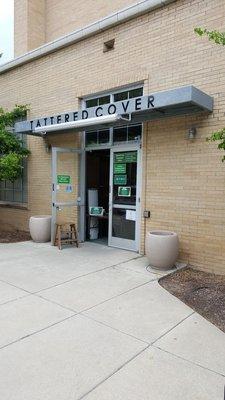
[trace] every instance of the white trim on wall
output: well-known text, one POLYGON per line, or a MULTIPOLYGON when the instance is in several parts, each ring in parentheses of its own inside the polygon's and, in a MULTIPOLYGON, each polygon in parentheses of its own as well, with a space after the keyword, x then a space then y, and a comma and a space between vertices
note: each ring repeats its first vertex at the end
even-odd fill
POLYGON ((75 31, 69 34, 59 38, 51 42, 45 44, 39 47, 0 66, 0 74, 27 63, 63 48, 85 39, 96 34, 127 21, 140 15, 144 14, 153 10, 157 8, 163 7, 178 0, 142 0, 134 4, 108 16, 101 19, 93 23, 75 31))

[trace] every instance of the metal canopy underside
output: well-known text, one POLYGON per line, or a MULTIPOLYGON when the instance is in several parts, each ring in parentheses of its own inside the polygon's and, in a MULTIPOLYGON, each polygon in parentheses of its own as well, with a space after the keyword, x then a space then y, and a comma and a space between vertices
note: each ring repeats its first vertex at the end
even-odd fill
POLYGON ((153 93, 149 95, 104 105, 97 107, 88 108, 84 110, 73 111, 50 117, 41 118, 30 121, 23 121, 15 124, 15 132, 23 132, 32 135, 45 136, 45 129, 52 125, 56 126, 56 130, 48 133, 62 133, 70 131, 77 132, 81 131, 82 120, 85 120, 85 131, 90 131, 107 128, 110 126, 118 126, 122 124, 121 120, 109 123, 98 123, 105 118, 97 118, 111 115, 115 113, 122 116, 129 115, 131 119, 125 124, 131 124, 176 116, 181 116, 199 113, 209 113, 213 111, 213 98, 193 86, 188 86, 180 88, 153 93), (92 122, 91 126, 87 126, 89 117, 92 122), (72 123, 72 121, 81 121, 76 128, 76 122, 72 123), (65 130, 66 122, 69 122, 68 129, 65 130), (97 121, 93 126, 93 119, 97 121), (35 132, 36 128, 39 132, 35 132))

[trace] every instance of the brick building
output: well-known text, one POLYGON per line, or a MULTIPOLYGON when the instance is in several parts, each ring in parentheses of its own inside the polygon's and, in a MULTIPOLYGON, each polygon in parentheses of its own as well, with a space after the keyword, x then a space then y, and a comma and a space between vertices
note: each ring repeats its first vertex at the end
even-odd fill
POLYGON ((31 152, 23 177, 16 183, 2 182, 0 190, 0 221, 2 226, 27 229, 30 216, 37 214, 52 214, 54 219, 76 219, 81 240, 102 239, 112 246, 126 248, 143 253, 146 231, 154 229, 176 230, 180 238, 180 261, 189 262, 194 268, 225 274, 225 170, 216 146, 205 141, 209 133, 224 126, 225 87, 224 52, 221 47, 195 36, 194 29, 197 25, 222 31, 225 14, 224 0, 145 0, 134 3, 134 0, 89 0, 81 1, 63 0, 15 0, 15 59, 0 67, 0 105, 9 110, 16 104, 29 104, 28 121, 17 122, 15 131, 27 138, 27 145, 31 152), (90 216, 90 205, 103 207, 105 213, 102 219, 90 216), (96 197, 92 204, 90 196, 96 197))

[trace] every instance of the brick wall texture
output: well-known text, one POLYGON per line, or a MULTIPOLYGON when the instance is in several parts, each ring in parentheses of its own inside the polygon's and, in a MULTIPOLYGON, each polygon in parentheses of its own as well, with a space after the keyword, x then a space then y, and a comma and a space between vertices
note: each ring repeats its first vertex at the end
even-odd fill
MULTIPOLYGON (((221 162, 221 154, 217 149, 215 144, 207 143, 206 138, 212 131, 222 128, 225 124, 225 96, 224 49, 209 42, 204 38, 196 37, 192 30, 197 26, 204 26, 210 29, 224 30, 225 6, 224 0, 179 0, 174 3, 134 19, 49 55, 0 75, 0 105, 9 109, 16 104, 30 104, 30 118, 55 114, 78 108, 81 96, 108 90, 138 82, 144 82, 144 93, 149 93, 192 84, 215 98, 214 112, 209 115, 202 114, 158 120, 144 124, 143 150, 142 209, 151 210, 151 218, 147 220, 142 219, 141 250, 144 251, 144 238, 147 229, 168 229, 176 231, 179 235, 181 244, 179 259, 201 270, 225 274, 225 167, 221 162), (103 42, 115 37, 115 50, 103 54, 103 42), (187 129, 193 126, 197 128, 197 139, 192 142, 186 140, 187 129)), ((46 152, 42 138, 29 137, 28 143, 31 150, 28 167, 29 191, 28 210, 22 210, 7 208, 0 208, 0 223, 27 229, 29 215, 51 213, 51 154, 46 152)), ((77 146, 77 133, 52 136, 52 143, 61 146, 77 146)), ((91 1, 82 1, 79 6, 84 8, 91 1)), ((52 22, 51 31, 57 30, 52 22)), ((105 2, 101 1, 103 13, 105 2)))
POLYGON ((46 25, 45 0, 14 0, 14 52, 15 56, 19 56, 29 51, 42 45, 46 42, 46 25))
POLYGON ((52 41, 75 30, 92 23, 108 15, 134 3, 134 0, 75 0, 15 0, 14 6, 15 20, 15 56, 18 56, 28 51, 38 47, 45 43, 52 41))

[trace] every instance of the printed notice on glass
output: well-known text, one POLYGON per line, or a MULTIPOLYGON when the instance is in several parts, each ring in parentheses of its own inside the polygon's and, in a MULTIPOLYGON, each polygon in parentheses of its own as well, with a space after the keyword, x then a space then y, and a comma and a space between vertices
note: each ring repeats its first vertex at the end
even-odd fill
POLYGON ((136 211, 132 210, 126 210, 126 220, 136 221, 136 211))

